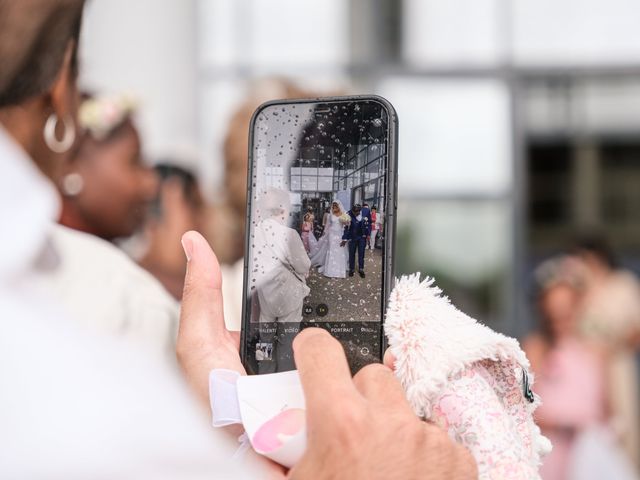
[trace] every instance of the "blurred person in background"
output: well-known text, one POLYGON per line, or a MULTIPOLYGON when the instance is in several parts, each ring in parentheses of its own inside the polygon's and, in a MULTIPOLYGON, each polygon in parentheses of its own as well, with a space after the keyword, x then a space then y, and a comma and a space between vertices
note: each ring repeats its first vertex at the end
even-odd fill
POLYGON ((380 223, 381 225, 380 219, 377 214, 377 207, 374 205, 371 209, 371 230, 369 242, 367 248, 374 250, 376 247, 376 240, 377 234, 380 228, 380 223))
POLYGON ((178 162, 164 161, 153 167, 161 183, 149 217, 145 225, 143 234, 144 252, 138 263, 156 277, 176 300, 180 300, 182 296, 185 271, 184 254, 180 241, 184 232, 191 230, 201 230, 203 225, 204 201, 196 176, 191 172, 177 165, 178 162))
POLYGON ((617 268, 613 252, 603 237, 593 235, 584 237, 578 241, 574 249, 574 255, 582 265, 585 288, 579 314, 579 332, 586 339, 601 343, 610 352, 609 385, 612 411, 617 421, 617 427, 620 431, 626 451, 638 468, 640 453, 640 398, 638 394, 638 372, 634 356, 640 345, 640 285, 633 273, 617 268))
MULTIPOLYGON (((609 421, 609 392, 606 385, 606 354, 598 345, 581 339, 577 331, 578 312, 580 297, 580 287, 575 264, 566 256, 545 261, 537 268, 535 274, 538 291, 538 305, 540 316, 540 330, 525 339, 523 345, 535 375, 534 391, 542 398, 542 405, 535 411, 535 417, 544 434, 553 443, 553 450, 544 460, 540 471, 543 480, 579 480, 571 473, 587 460, 585 450, 576 446, 582 435, 596 431, 602 449, 607 445, 600 431, 609 421)), ((612 475, 608 478, 618 478, 613 473, 619 468, 630 468, 626 464, 619 466, 619 460, 609 460, 612 475)), ((616 445, 609 445, 611 451, 616 452, 616 445)))
MULTIPOLYGON (((231 461, 233 448, 222 431, 211 431, 177 378, 122 343, 111 338, 94 336, 76 327, 56 298, 34 285, 34 276, 59 266, 57 250, 48 233, 59 215, 60 201, 54 185, 66 156, 73 148, 78 130, 77 51, 84 2, 80 0, 0 0, 0 183, 0 216, 10 229, 3 233, 3 247, 0 251, 0 373, 0 478, 152 478, 156 479, 259 478, 284 478, 284 472, 271 464, 231 461)), ((470 478, 475 467, 468 452, 452 443, 441 430, 422 422, 414 415, 390 369, 379 364, 364 368, 352 381, 342 346, 325 331, 310 328, 297 337, 294 348, 308 407, 309 441, 307 450, 289 478, 372 478, 388 471, 397 478, 413 478, 426 472, 433 478, 470 478), (358 445, 358 448, 336 448, 340 445, 358 445), (357 419, 347 412, 361 412, 357 419)), ((189 262, 177 351, 187 380, 203 403, 209 403, 208 374, 214 368, 242 369, 236 343, 223 324, 220 268, 215 257, 203 237, 192 231, 181 238, 189 262)))
POLYGON ((132 118, 136 103, 126 95, 85 97, 80 107, 79 118, 83 131, 78 140, 77 151, 66 164, 66 169, 60 183, 60 189, 63 195, 63 206, 60 223, 71 228, 91 234, 109 241, 130 236, 142 226, 158 188, 158 182, 154 171, 143 162, 140 137, 132 118))
POLYGON ((35 279, 41 288, 56 297, 82 326, 102 334, 124 337, 149 351, 175 363, 175 346, 179 313, 178 304, 156 279, 109 241, 129 236, 140 227, 148 211, 151 197, 157 190, 156 174, 142 164, 139 136, 131 118, 134 104, 127 96, 85 97, 79 108, 79 132, 76 147, 64 162, 60 161, 61 175, 58 184, 62 200, 61 225, 53 226, 50 235, 51 243, 56 249, 58 257, 57 268, 40 272, 35 279))

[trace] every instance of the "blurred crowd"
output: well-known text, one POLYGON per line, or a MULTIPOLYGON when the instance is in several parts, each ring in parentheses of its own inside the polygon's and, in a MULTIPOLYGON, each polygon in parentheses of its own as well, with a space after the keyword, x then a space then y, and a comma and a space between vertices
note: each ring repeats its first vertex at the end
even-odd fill
POLYGON ((536 298, 540 321, 538 331, 528 336, 523 345, 536 375, 534 389, 542 399, 542 405, 535 414, 544 434, 553 442, 553 450, 542 465, 542 478, 551 480, 570 478, 598 478, 594 472, 588 473, 588 465, 595 463, 610 473, 610 478, 624 478, 615 473, 637 467, 640 448, 640 427, 637 366, 635 357, 640 344, 640 284, 631 272, 618 267, 613 253, 602 236, 585 236, 577 241, 569 253, 545 261, 535 270, 536 298), (578 473, 586 469, 586 476, 578 473))
POLYGON ((196 173, 184 167, 185 162, 182 158, 150 159, 143 157, 143 141, 136 125, 137 104, 134 98, 126 94, 117 95, 83 94, 79 112, 82 133, 71 155, 66 158, 57 183, 62 202, 59 225, 54 234, 55 242, 63 257, 60 268, 41 277, 41 284, 55 293, 79 319, 91 319, 90 328, 136 339, 147 346, 173 356, 178 317, 178 305, 182 295, 186 266, 180 240, 184 232, 191 230, 202 232, 214 249, 223 268, 226 321, 230 329, 240 331, 243 253, 246 204, 246 175, 248 159, 248 132, 251 115, 258 105, 272 96, 286 98, 303 97, 306 93, 284 80, 270 79, 260 83, 231 117, 224 143, 224 170, 222 186, 214 203, 206 202, 196 173), (95 318, 96 305, 100 314, 95 318))

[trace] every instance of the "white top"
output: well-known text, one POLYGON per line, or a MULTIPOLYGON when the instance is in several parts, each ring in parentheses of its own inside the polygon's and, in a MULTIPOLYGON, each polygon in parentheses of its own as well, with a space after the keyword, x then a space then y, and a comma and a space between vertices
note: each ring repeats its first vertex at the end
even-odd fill
POLYGON ((2 221, 0 259, 0 478, 40 479, 133 478, 170 479, 257 478, 246 463, 241 466, 228 460, 235 447, 222 434, 207 427, 207 421, 187 393, 183 383, 149 356, 135 351, 123 342, 81 331, 73 322, 69 322, 55 299, 36 287, 34 279, 42 269, 55 268, 55 249, 47 234, 58 211, 59 202, 53 187, 40 173, 26 155, 0 128, 0 217, 2 221))
POLYGON ((80 232, 55 224, 50 232, 49 238, 59 260, 54 268, 42 269, 36 273, 37 285, 48 292, 66 308, 72 318, 83 327, 103 333, 125 337, 144 347, 149 348, 175 360, 175 344, 179 315, 178 304, 152 275, 132 261, 128 256, 112 244, 94 236, 80 232))

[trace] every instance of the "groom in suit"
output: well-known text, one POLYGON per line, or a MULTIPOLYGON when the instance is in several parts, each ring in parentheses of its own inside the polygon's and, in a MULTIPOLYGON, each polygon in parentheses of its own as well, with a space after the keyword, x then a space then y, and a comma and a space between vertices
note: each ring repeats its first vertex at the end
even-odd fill
POLYGON ((358 255, 358 270, 360 277, 365 278, 364 265, 364 260, 366 240, 370 234, 371 229, 370 220, 368 216, 363 215, 362 210, 360 205, 356 203, 348 213, 350 217, 350 223, 345 227, 342 239, 341 246, 344 246, 347 241, 349 242, 349 276, 353 277, 355 269, 355 254, 357 249, 358 255))

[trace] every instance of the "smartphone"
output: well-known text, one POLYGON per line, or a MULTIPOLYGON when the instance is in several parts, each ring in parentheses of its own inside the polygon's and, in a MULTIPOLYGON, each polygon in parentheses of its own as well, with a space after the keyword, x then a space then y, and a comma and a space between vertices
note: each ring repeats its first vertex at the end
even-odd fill
POLYGON ((270 101, 260 106, 254 114, 250 126, 248 187, 241 351, 242 362, 249 374, 275 373, 295 369, 292 347, 293 338, 305 327, 320 327, 329 331, 344 347, 352 373, 370 363, 381 361, 385 347, 383 320, 394 274, 394 247, 397 198, 397 116, 390 102, 378 96, 351 96, 325 98, 270 101))

